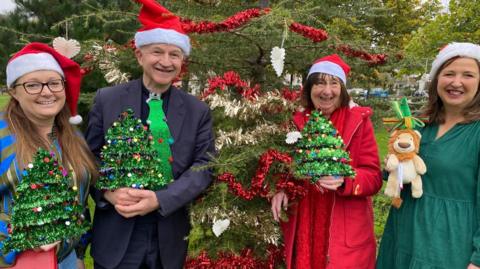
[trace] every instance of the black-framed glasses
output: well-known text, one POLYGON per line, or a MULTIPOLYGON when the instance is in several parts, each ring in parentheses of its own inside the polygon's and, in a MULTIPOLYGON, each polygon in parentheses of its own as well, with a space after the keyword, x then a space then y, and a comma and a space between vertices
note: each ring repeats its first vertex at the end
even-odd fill
POLYGON ((65 81, 62 79, 54 79, 56 80, 51 80, 45 83, 37 82, 27 82, 13 85, 13 87, 22 86, 28 94, 35 95, 40 94, 43 90, 45 86, 52 92, 54 93, 61 92, 65 89, 65 81))

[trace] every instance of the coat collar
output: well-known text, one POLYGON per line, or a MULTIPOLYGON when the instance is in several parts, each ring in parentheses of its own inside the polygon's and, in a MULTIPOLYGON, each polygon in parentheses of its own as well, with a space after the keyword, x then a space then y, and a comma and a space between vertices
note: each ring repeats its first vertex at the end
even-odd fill
POLYGON ((171 86, 171 92, 169 98, 169 106, 166 117, 167 117, 167 122, 170 129, 171 134, 175 141, 177 141, 181 132, 181 128, 182 128, 186 112, 186 109, 184 105, 184 97, 181 91, 175 87, 171 86))

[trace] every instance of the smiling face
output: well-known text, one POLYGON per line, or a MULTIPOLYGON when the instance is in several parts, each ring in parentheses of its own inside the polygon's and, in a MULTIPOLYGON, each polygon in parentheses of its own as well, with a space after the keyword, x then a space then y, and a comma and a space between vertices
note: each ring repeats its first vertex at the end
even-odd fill
POLYGON ((152 44, 143 46, 135 51, 136 56, 139 63, 143 69, 143 82, 148 89, 160 92, 165 92, 171 84, 173 80, 177 77, 180 72, 184 58, 184 54, 180 48, 174 45, 164 44, 152 44))
POLYGON ((317 82, 312 85, 310 95, 311 100, 315 109, 319 110, 328 118, 335 110, 341 106, 342 100, 341 101, 342 84, 339 78, 334 76, 328 75, 321 75, 317 82))
POLYGON ((42 70, 25 74, 16 81, 15 86, 10 91, 11 96, 16 99, 27 117, 33 122, 39 124, 52 123, 56 116, 62 109, 64 106, 66 101, 65 90, 58 92, 51 92, 45 84, 40 94, 31 94, 27 93, 22 84, 27 82, 46 83, 63 79, 58 72, 42 70))
POLYGON ((480 81, 480 72, 478 62, 471 58, 462 57, 454 60, 443 68, 438 75, 437 92, 439 97, 442 101, 445 108, 445 112, 447 113, 455 111, 462 111, 473 100, 477 93, 480 81))

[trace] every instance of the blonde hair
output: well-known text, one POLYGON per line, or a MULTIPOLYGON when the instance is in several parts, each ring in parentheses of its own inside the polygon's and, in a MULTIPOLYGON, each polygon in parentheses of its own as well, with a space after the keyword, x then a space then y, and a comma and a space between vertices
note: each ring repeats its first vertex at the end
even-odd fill
MULTIPOLYGON (((62 157, 64 166, 70 165, 77 176, 77 185, 82 177, 84 178, 90 174, 93 182, 98 176, 97 166, 94 157, 84 139, 77 133, 76 129, 68 121, 70 114, 69 107, 65 105, 55 118, 55 125, 57 128, 57 137, 62 148, 62 157)), ((32 157, 40 147, 47 149, 49 148, 49 142, 42 138, 33 122, 28 119, 25 114, 18 101, 14 98, 11 98, 5 110, 5 116, 8 122, 8 128, 16 136, 16 150, 17 160, 21 170, 28 162, 32 161, 32 157)))

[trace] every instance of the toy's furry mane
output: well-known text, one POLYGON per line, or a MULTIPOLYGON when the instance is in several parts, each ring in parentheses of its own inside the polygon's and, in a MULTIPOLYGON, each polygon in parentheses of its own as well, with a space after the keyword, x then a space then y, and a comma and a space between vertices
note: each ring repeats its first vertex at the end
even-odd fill
POLYGON ((397 157, 399 161, 411 160, 412 159, 417 155, 419 147, 420 139, 418 135, 414 130, 410 129, 403 129, 401 130, 396 130, 390 138, 388 144, 388 148, 389 154, 393 154, 397 157), (393 144, 396 139, 400 134, 403 134, 406 133, 410 134, 413 138, 414 143, 415 147, 415 151, 404 153, 402 153, 396 152, 394 148, 393 149, 393 144))

